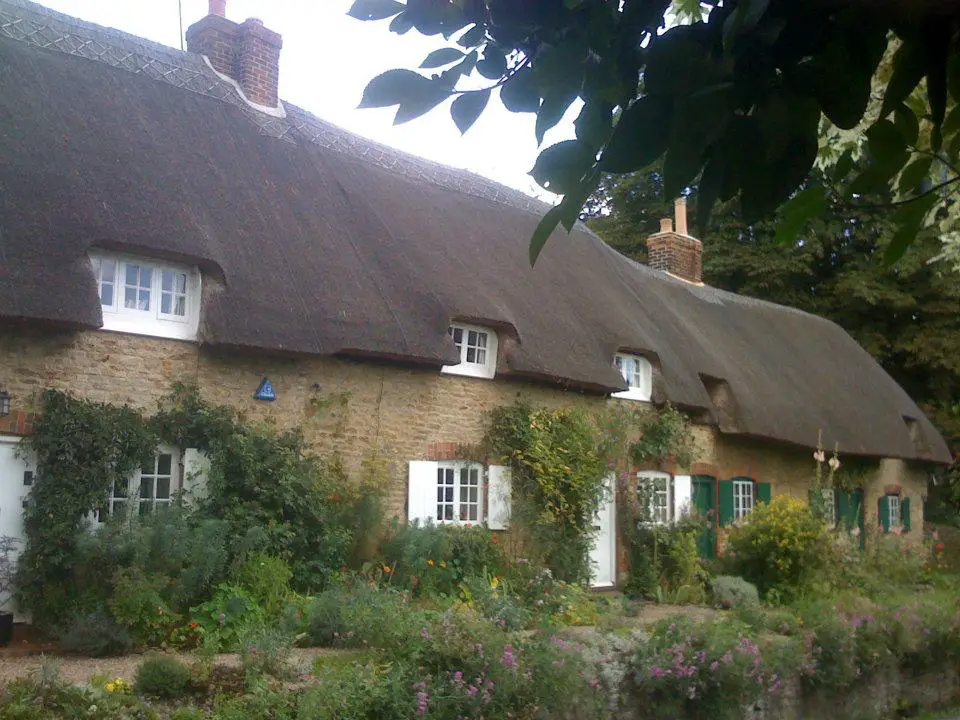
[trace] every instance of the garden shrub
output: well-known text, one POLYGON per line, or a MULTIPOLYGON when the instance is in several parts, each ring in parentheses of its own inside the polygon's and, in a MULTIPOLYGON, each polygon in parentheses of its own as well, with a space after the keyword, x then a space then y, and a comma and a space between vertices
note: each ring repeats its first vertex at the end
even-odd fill
POLYGON ((135 675, 134 686, 136 692, 142 695, 163 699, 173 699, 181 697, 189 693, 191 688, 191 671, 187 666, 175 658, 167 656, 155 656, 144 660, 138 667, 135 675))
POLYGON ((114 581, 114 591, 107 601, 111 612, 116 620, 129 630, 136 643, 156 647, 164 641, 172 624, 176 623, 178 619, 161 596, 161 591, 168 583, 166 578, 158 575, 146 575, 136 567, 119 571, 114 581))
POLYGON ((773 591, 781 597, 789 597, 796 594, 804 584, 811 581, 833 563, 833 544, 827 525, 815 517, 806 503, 786 495, 774 496, 770 503, 761 503, 754 509, 746 520, 732 528, 727 540, 726 561, 733 573, 755 584, 761 593, 766 594, 773 591))
POLYGON ((289 663, 291 655, 292 639, 290 635, 279 628, 267 627, 253 627, 243 634, 239 644, 242 667, 247 675, 268 675, 282 679, 288 678, 292 671, 289 663))
POLYGON ((383 561, 391 570, 393 584, 409 589, 417 596, 443 595, 452 596, 458 592, 458 586, 465 578, 482 576, 486 574, 502 575, 506 566, 506 559, 495 534, 481 526, 468 527, 428 524, 422 525, 395 522, 381 546, 383 561))
POLYGON ((102 687, 86 687, 64 683, 56 679, 23 678, 15 680, 6 685, 0 695, 0 717, 11 720, 58 720, 80 718, 102 718, 112 720, 154 719, 157 715, 150 706, 135 696, 125 691, 111 691, 102 687))
POLYGON ((764 695, 778 692, 783 678, 795 670, 798 657, 797 651, 772 653, 762 651, 741 623, 726 619, 698 623, 682 615, 660 621, 652 630, 649 641, 638 648, 633 661, 634 681, 632 691, 641 717, 706 719, 739 718, 743 716, 743 709, 754 704, 764 695))
POLYGON ((303 628, 307 641, 311 646, 332 647, 364 647, 395 648, 403 645, 423 624, 423 615, 412 608, 406 595, 400 591, 368 582, 361 576, 351 576, 319 594, 311 600, 304 611, 303 628))
POLYGON ((190 616, 192 621, 197 623, 203 630, 202 634, 206 642, 223 651, 232 651, 237 648, 240 637, 251 628, 262 625, 266 619, 263 608, 257 603, 256 599, 243 588, 235 585, 224 584, 219 586, 213 598, 192 609, 190 616))
POLYGON ((533 618, 533 612, 523 604, 522 599, 512 593, 509 583, 496 576, 466 578, 461 585, 461 594, 466 604, 476 609, 486 617, 505 629, 515 630, 527 627, 533 618))
POLYGON ((737 609, 758 607, 760 603, 758 590, 756 586, 740 577, 730 576, 717 576, 711 580, 711 594, 715 605, 729 609, 737 609))
POLYGON ((76 615, 67 621, 66 630, 60 637, 60 648, 67 653, 95 657, 119 656, 129 653, 133 647, 133 640, 129 632, 106 611, 99 610, 88 613, 83 613, 76 615))
POLYGON ((702 603, 705 598, 704 580, 706 574, 699 561, 698 538, 705 524, 692 516, 668 525, 656 525, 650 522, 644 496, 640 492, 640 501, 621 510, 622 519, 621 524, 626 543, 630 572, 624 591, 630 597, 669 601, 679 603, 702 603))
POLYGON ((242 561, 234 575, 234 581, 249 592, 254 599, 262 606, 269 617, 275 617, 279 615, 291 593, 290 584, 292 572, 287 562, 281 558, 260 552, 247 555, 242 561))

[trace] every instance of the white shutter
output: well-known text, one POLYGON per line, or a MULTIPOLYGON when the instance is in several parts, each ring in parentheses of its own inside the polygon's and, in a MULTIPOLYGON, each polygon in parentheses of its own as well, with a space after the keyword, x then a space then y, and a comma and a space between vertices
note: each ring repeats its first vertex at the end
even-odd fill
POLYGON ((679 519, 684 516, 689 514, 692 495, 692 478, 688 475, 674 475, 673 515, 674 519, 679 519))
POLYGON ((490 529, 499 530, 508 529, 511 509, 511 487, 512 473, 510 467, 495 465, 491 465, 488 472, 487 525, 490 529))
POLYGON ((207 497, 207 483, 211 464, 209 458, 202 451, 192 448, 184 449, 183 460, 183 502, 188 505, 195 503, 207 497))
POLYGON ((437 479, 438 463, 430 461, 411 461, 409 465, 408 488, 408 522, 418 520, 420 525, 424 525, 429 521, 436 522, 437 496, 438 483, 437 479))

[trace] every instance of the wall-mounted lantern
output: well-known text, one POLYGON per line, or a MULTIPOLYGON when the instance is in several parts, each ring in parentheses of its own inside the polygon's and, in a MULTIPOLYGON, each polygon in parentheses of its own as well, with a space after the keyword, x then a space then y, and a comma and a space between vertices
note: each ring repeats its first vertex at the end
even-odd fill
POLYGON ((0 391, 0 417, 9 416, 11 409, 11 397, 9 393, 5 391, 0 391))
POLYGON ((275 401, 277 397, 273 384, 268 378, 264 377, 254 395, 254 400, 267 401, 275 401))

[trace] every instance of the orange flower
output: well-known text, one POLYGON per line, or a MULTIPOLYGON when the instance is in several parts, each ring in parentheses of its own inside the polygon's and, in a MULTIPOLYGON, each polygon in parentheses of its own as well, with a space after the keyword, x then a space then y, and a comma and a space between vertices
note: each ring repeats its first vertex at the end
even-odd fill
POLYGON ((388 565, 384 565, 383 568, 383 572, 389 574, 392 572, 392 568, 388 565))

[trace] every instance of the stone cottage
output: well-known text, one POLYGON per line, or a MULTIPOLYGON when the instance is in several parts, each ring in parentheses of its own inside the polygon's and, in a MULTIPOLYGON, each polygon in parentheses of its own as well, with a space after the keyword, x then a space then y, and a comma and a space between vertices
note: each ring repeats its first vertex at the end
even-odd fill
MULTIPOLYGON (((506 472, 460 452, 481 440, 486 412, 523 394, 542 404, 671 403, 694 416, 702 454, 694 467, 634 471, 659 482, 658 513, 667 522, 686 506, 720 510, 721 521, 740 518, 771 493, 807 494, 819 431, 826 446, 863 459, 871 471, 855 504, 870 522, 919 527, 929 470, 950 458, 942 438, 902 389, 840 327, 815 316, 707 287, 701 281, 701 243, 687 232, 684 207, 649 240, 651 267, 623 258, 582 226, 552 239, 533 269, 527 259, 527 242, 545 208, 540 202, 480 177, 397 152, 333 126, 277 97, 282 38, 254 19, 238 24, 226 19, 222 0, 188 31, 186 53, 50 11, 25 0, 0 1, 0 533, 17 534, 33 471, 15 452, 19 438, 30 433, 37 391, 51 386, 93 399, 153 409, 175 380, 196 382, 205 397, 281 427, 300 424, 317 450, 338 450, 355 474, 372 455, 386 462, 392 510, 402 517, 504 525, 506 472)), ((159 447, 156 459, 110 499, 113 506, 141 487, 150 488, 140 502, 170 503, 196 456, 182 449, 159 447)), ((618 575, 613 505, 602 511, 594 558, 596 585, 614 585, 618 575)))

